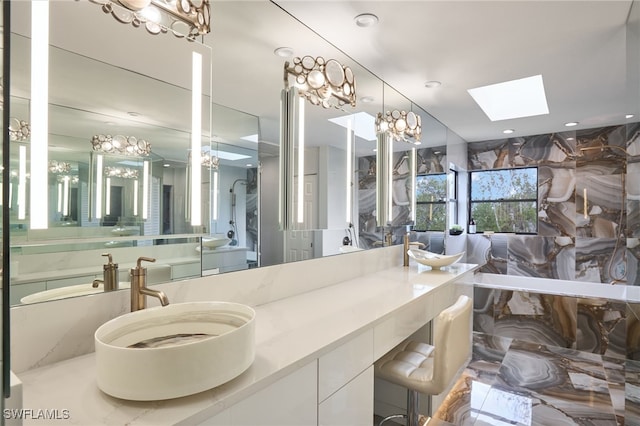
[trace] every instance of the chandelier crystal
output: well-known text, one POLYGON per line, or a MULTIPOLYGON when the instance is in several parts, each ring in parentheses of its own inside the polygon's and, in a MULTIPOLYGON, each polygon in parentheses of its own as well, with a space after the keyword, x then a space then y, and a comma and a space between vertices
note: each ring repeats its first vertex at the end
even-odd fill
POLYGON ((29 139, 31 132, 29 123, 23 120, 11 117, 9 121, 9 136, 10 140, 15 141, 24 141, 29 139))
POLYGON ((395 110, 387 111, 384 115, 378 112, 375 124, 377 133, 382 133, 387 132, 397 141, 401 140, 415 144, 419 144, 422 131, 421 126, 421 117, 413 112, 395 110))
POLYGON ((132 156, 148 156, 151 152, 151 144, 143 139, 138 139, 133 136, 116 135, 116 136, 98 134, 92 137, 91 141, 94 151, 112 154, 132 156))
POLYGON ((303 56, 294 58, 292 63, 286 61, 284 66, 285 76, 285 88, 290 88, 289 76, 293 77, 293 84, 306 99, 314 105, 321 105, 325 108, 335 107, 340 108, 347 104, 356 107, 356 83, 354 74, 348 66, 344 66, 334 59, 326 60, 322 57, 303 56))
POLYGON ((139 174, 139 170, 126 167, 114 167, 106 166, 104 172, 106 177, 114 177, 128 179, 138 179, 139 174))
POLYGON ((50 173, 55 174, 65 174, 70 172, 71 168, 71 167, 70 163, 61 161, 51 160, 48 165, 48 169, 50 173))

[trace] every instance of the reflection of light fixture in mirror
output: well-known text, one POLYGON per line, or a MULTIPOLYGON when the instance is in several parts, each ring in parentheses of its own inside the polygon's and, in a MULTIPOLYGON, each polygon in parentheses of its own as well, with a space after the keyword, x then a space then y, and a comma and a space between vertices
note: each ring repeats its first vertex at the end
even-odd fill
POLYGON ((589 219, 588 210, 587 192, 587 188, 584 188, 583 191, 583 210, 584 218, 588 220, 589 219))
POLYGON ((142 218, 146 220, 148 216, 148 208, 149 186, 149 176, 150 172, 149 167, 150 166, 149 161, 144 160, 143 165, 143 186, 142 191, 143 189, 142 208, 142 218))
POLYGON ((352 71, 348 66, 344 66, 334 59, 326 60, 322 57, 303 56, 303 58, 295 57, 292 64, 286 60, 284 67, 285 72, 284 76, 285 88, 293 86, 297 87, 300 95, 306 97, 313 105, 321 105, 325 108, 335 107, 341 108, 346 104, 356 107, 356 88, 355 77, 352 71), (293 77, 293 84, 289 83, 289 75, 293 77))
POLYGON ((155 34, 171 32, 178 37, 186 36, 190 40, 194 40, 196 36, 210 33, 210 0, 90 0, 94 3, 101 5, 103 12, 112 14, 118 21, 125 24, 130 23, 135 27, 144 26, 150 34, 155 34))
POLYGON ((421 125, 421 117, 412 111, 407 112, 405 111, 394 110, 388 111, 384 114, 378 113, 376 120, 376 133, 387 132, 397 141, 403 140, 417 145, 420 140, 422 130, 421 125))
POLYGON ((126 179, 137 179, 139 174, 138 170, 125 167, 115 167, 107 166, 104 170, 104 174, 109 177, 116 177, 126 179))
POLYGON ((133 215, 136 216, 138 215, 138 181, 139 180, 135 179, 133 189, 134 193, 133 200, 133 215))
POLYGON ((151 144, 143 139, 138 139, 133 136, 129 136, 117 135, 115 136, 99 134, 92 137, 91 142, 94 151, 112 154, 132 156, 148 156, 151 152, 151 144))
POLYGON ((18 183, 18 219, 24 220, 26 216, 26 145, 19 145, 19 160, 18 183))
POLYGON ((31 132, 29 123, 23 120, 20 120, 16 118, 10 118, 9 123, 9 139, 13 141, 24 141, 28 139, 31 132))
POLYGON ((111 214, 110 210, 111 200, 111 179, 112 178, 108 177, 105 180, 105 215, 109 216, 111 214))
POLYGON ((103 168, 103 155, 96 155, 96 187, 95 210, 95 219, 102 219, 102 190, 103 168))
POLYGON ((31 114, 30 120, 31 124, 30 169, 31 180, 30 191, 30 229, 48 229, 48 199, 47 195, 48 181, 48 109, 49 105, 48 96, 48 78, 42 78, 49 74, 49 1, 36 1, 31 3, 32 10, 31 21, 31 114))
MULTIPOLYGON (((409 177, 410 187, 409 191, 410 201, 410 209, 411 209, 409 218, 413 223, 414 226, 416 223, 416 197, 417 165, 417 149, 413 146, 410 151, 409 158, 409 177)), ((429 206, 432 207, 432 204, 429 206)))
POLYGON ((71 169, 71 167, 70 163, 60 161, 52 160, 48 163, 49 167, 48 169, 50 173, 54 174, 58 174, 69 173, 71 169))
POLYGON ((348 118, 347 125, 347 143, 346 166, 346 220, 347 226, 352 226, 352 199, 353 185, 352 181, 353 177, 352 173, 353 165, 353 137, 351 128, 352 126, 352 120, 348 118))
POLYGON ((297 99, 299 104, 298 109, 298 126, 297 169, 297 209, 296 222, 300 224, 304 222, 304 165, 305 135, 304 128, 305 130, 304 121, 305 117, 304 110, 304 101, 301 97, 297 99))
POLYGON ((218 170, 219 166, 219 157, 215 156, 213 156, 208 152, 203 152, 201 155, 201 165, 210 169, 218 170))
POLYGON ((388 132, 379 132, 377 138, 376 169, 376 217, 377 225, 382 227, 389 225, 392 221, 392 193, 393 189, 392 185, 393 173, 393 139, 388 132))
POLYGON ((213 172, 213 193, 212 214, 212 218, 214 221, 218 220, 218 213, 219 191, 219 181, 218 172, 216 168, 213 172))
POLYGON ((201 156, 202 132, 202 55, 196 52, 192 52, 192 60, 191 123, 191 165, 190 169, 191 175, 191 213, 190 217, 192 226, 199 226, 202 224, 201 203, 201 169, 202 161, 201 156))

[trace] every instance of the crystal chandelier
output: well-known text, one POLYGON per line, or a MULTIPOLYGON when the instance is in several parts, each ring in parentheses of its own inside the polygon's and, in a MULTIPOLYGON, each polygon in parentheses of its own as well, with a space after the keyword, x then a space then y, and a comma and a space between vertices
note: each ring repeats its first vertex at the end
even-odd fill
POLYGON ((151 152, 151 144, 143 139, 138 139, 133 136, 116 135, 116 136, 98 134, 92 137, 91 141, 94 151, 103 152, 103 153, 124 155, 131 156, 148 156, 151 152))
POLYGON ((110 14, 121 23, 130 24, 136 27, 144 26, 149 33, 154 34, 171 32, 178 37, 186 37, 190 40, 194 40, 199 35, 210 33, 210 0, 89 0, 92 2, 101 5, 104 13, 110 14))
POLYGON ((305 57, 295 57, 292 64, 287 60, 284 65, 285 77, 285 88, 289 88, 289 74, 294 78, 293 85, 298 88, 300 95, 304 97, 314 105, 321 105, 325 108, 335 107, 340 109, 346 104, 356 107, 356 86, 355 77, 352 71, 348 66, 344 66, 334 59, 326 60, 322 57, 303 56, 305 57))
POLYGON ((421 127, 421 117, 413 112, 395 110, 387 111, 384 115, 378 112, 375 124, 377 133, 389 133, 394 139, 398 141, 402 140, 410 143, 419 144, 422 130, 421 127))
POLYGON ((70 163, 61 161, 51 160, 48 165, 48 169, 50 173, 55 174, 65 174, 70 172, 71 168, 71 167, 70 163))
POLYGON ((24 141, 29 139, 31 132, 29 123, 23 120, 11 117, 9 121, 9 136, 10 140, 15 141, 24 141))

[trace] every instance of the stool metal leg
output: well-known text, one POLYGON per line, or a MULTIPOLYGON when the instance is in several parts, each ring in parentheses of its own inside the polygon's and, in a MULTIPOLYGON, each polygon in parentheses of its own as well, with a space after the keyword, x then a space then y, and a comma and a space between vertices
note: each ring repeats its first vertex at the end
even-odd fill
POLYGON ((407 390, 407 426, 419 426, 419 392, 412 390, 407 390))

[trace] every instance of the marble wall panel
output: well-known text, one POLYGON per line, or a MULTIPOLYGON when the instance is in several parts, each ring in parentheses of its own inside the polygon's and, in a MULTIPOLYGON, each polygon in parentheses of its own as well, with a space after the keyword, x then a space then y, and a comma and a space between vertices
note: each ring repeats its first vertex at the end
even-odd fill
POLYGON ((626 235, 629 237, 640 237, 640 162, 636 163, 628 164, 627 169, 628 170, 626 178, 626 235))
POLYGON ((627 303, 626 319, 627 317, 626 326, 626 358, 632 360, 640 361, 640 303, 627 303))
POLYGON ((519 167, 537 165, 551 165, 574 169, 575 167, 575 132, 564 132, 562 133, 557 133, 511 138, 509 143, 510 155, 509 163, 511 167, 519 167))
POLYGON ((640 285, 640 275, 638 270, 638 266, 640 262, 640 242, 638 238, 628 238, 627 241, 626 271, 627 275, 627 285, 640 285))
POLYGON ((576 259, 575 266, 576 268, 575 279, 579 281, 602 283, 611 283, 625 280, 627 267, 625 258, 626 246, 626 239, 600 238, 576 238, 576 259))
POLYGON ((575 220, 576 216, 575 191, 576 183, 575 170, 571 168, 543 166, 538 166, 538 235, 543 236, 574 236, 576 231, 576 225, 575 220))
POLYGON ((504 168, 509 168, 509 139, 501 139, 489 141, 477 142, 468 145, 468 170, 486 170, 504 168))
POLYGON ((494 321, 494 333, 499 336, 512 338, 533 343, 545 344, 569 348, 575 348, 577 327, 577 299, 573 297, 535 293, 523 291, 501 290, 495 290, 494 321))
POLYGON ((488 335, 495 335, 494 324, 494 316, 495 294, 496 290, 491 288, 481 287, 476 286, 474 289, 474 300, 473 332, 474 331, 485 333, 488 335))
POLYGON ((640 361, 627 360, 625 364, 625 380, 626 384, 625 389, 625 426, 636 426, 640 425, 640 361))
POLYGON ((590 352, 617 358, 625 358, 626 352, 626 318, 627 312, 625 303, 609 301, 604 299, 590 298, 579 298, 577 305, 577 339, 576 346, 578 350, 590 352))
POLYGON ((610 126, 608 127, 582 130, 576 131, 576 168, 579 170, 583 169, 591 174, 618 174, 625 173, 625 169, 627 157, 626 152, 626 126, 610 126))
POLYGON ((573 280, 575 276, 574 270, 569 266, 575 264, 575 251, 573 240, 568 237, 546 237, 526 235, 509 235, 508 240, 508 274, 513 275, 573 280))
POLYGON ((640 163, 640 122, 632 123, 626 125, 626 139, 627 161, 627 165, 636 163, 640 163))
POLYGON ((576 236, 581 237, 608 238, 614 238, 620 235, 624 235, 626 231, 626 200, 624 196, 624 188, 625 174, 601 175, 589 174, 579 171, 576 186, 576 236), (585 193, 586 197, 586 216, 585 213, 585 193))
POLYGON ((482 265, 479 271, 490 273, 507 274, 507 235, 471 234, 467 235, 467 262, 472 263, 476 263, 482 265))

